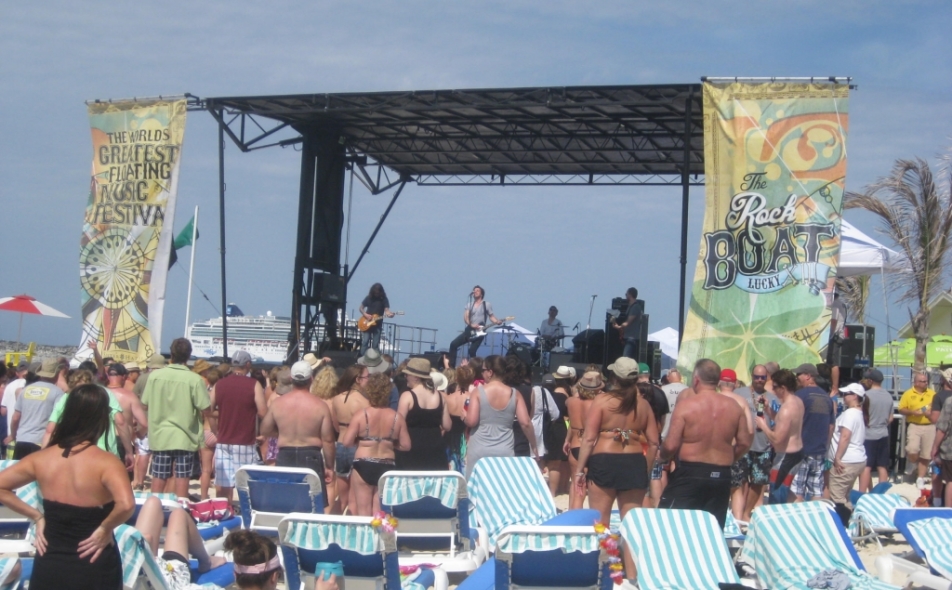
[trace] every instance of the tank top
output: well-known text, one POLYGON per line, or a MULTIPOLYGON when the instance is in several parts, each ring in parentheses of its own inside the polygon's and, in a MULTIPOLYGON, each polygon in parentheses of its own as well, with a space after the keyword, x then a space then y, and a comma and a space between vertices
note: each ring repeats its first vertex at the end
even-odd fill
POLYGON ((475 430, 471 435, 468 443, 469 449, 478 451, 479 454, 486 456, 512 454, 514 442, 513 433, 513 423, 515 416, 517 390, 511 389, 510 399, 505 408, 498 410, 491 406, 484 388, 479 386, 480 405, 479 422, 475 430))
POLYGON ((255 403, 255 386, 257 382, 254 378, 242 375, 232 374, 218 381, 215 385, 215 400, 219 410, 218 444, 251 445, 255 444, 256 429, 257 407, 255 403))

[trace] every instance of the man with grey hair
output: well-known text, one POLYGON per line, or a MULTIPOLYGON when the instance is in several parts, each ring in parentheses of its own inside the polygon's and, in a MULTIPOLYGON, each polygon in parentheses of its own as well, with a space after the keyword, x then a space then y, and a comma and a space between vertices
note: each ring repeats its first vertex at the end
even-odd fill
POLYGON ((749 450, 752 437, 744 411, 734 400, 716 392, 721 370, 718 364, 709 359, 701 359, 696 363, 692 381, 694 396, 679 400, 672 417, 668 435, 661 447, 662 462, 677 458, 678 465, 660 499, 659 508, 698 509, 711 513, 723 529, 730 500, 731 465, 749 450))
POLYGON ((335 436, 329 406, 321 399, 309 392, 312 380, 310 364, 306 361, 298 361, 290 368, 291 388, 289 392, 274 398, 261 423, 261 435, 277 438, 279 448, 276 463, 280 467, 296 467, 312 469, 328 484, 334 481, 335 449, 335 436))

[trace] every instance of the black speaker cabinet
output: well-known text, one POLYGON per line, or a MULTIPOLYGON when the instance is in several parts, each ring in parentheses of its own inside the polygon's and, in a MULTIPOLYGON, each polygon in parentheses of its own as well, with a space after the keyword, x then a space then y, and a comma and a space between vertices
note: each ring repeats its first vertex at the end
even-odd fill
POLYGON ((572 353, 550 353, 549 366, 551 372, 555 372, 560 366, 568 366, 572 365, 574 356, 572 353))
POLYGON ((532 347, 529 345, 524 343, 514 342, 508 349, 507 356, 516 356, 528 366, 531 366, 533 361, 532 354, 532 347))
POLYGON ((354 365, 359 357, 359 351, 325 350, 322 355, 332 359, 333 365, 336 369, 342 370, 354 365))
POLYGON ((662 354, 659 342, 653 341, 648 341, 646 347, 646 363, 650 368, 651 374, 651 378, 655 380, 660 379, 661 373, 661 358, 662 354))
POLYGON ((876 365, 873 352, 875 347, 875 326, 852 324, 846 324, 846 336, 841 346, 839 359, 833 359, 838 366, 847 368, 858 367, 868 367, 876 365))
POLYGON ((344 304, 346 301, 346 282, 345 277, 323 273, 316 273, 313 275, 311 303, 321 303, 344 304))

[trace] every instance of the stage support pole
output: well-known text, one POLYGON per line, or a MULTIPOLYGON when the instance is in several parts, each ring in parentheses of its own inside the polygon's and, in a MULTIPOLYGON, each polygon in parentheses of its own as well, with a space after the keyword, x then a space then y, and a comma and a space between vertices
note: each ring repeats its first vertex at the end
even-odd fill
POLYGON ((221 281, 222 321, 222 334, 223 342, 222 355, 229 361, 228 346, 227 305, 226 280, 226 244, 225 221, 225 197, 224 138, 224 128, 223 109, 219 111, 218 142, 219 168, 219 198, 220 220, 220 259, 221 281))
POLYGON ((683 150, 684 157, 681 178, 682 195, 681 214, 680 274, 679 311, 678 325, 679 341, 679 347, 684 334, 685 314, 686 282, 687 252, 687 241, 689 206, 690 178, 691 128, 692 120, 691 115, 693 100, 693 88, 689 93, 685 107, 684 124, 683 150))

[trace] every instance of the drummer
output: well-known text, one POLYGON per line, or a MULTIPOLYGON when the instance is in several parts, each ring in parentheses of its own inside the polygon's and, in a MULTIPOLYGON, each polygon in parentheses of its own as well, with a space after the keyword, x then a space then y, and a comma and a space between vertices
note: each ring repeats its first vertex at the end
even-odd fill
POLYGON ((548 353, 558 346, 561 346, 561 339, 564 338, 564 327, 561 320, 557 319, 558 310, 553 304, 548 311, 548 317, 542 323, 538 331, 539 335, 538 343, 539 349, 543 355, 543 366, 548 367, 548 353))

